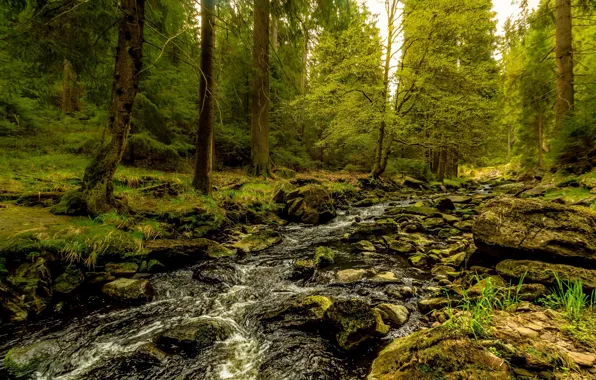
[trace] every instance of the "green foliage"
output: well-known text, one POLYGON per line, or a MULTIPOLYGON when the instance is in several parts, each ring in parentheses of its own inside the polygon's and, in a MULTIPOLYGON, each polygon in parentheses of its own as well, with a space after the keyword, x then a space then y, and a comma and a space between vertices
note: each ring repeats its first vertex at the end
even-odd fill
POLYGON ((596 291, 593 291, 591 295, 586 294, 584 292, 581 280, 577 280, 573 282, 560 280, 558 276, 555 273, 556 284, 553 290, 543 301, 545 305, 552 308, 561 309, 569 321, 577 321, 583 317, 587 311, 593 311, 594 307, 596 307, 596 291))

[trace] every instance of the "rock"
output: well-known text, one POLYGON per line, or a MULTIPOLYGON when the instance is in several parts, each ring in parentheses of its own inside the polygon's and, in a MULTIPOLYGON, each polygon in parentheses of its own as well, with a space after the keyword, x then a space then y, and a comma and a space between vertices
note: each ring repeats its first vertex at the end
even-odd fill
POLYGON ((53 290, 57 293, 64 294, 68 294, 74 291, 83 283, 84 279, 83 273, 78 269, 73 266, 68 266, 65 271, 54 280, 53 290))
POLYGON ((474 224, 475 223, 471 220, 465 220, 467 221, 462 221, 454 223, 454 227, 464 232, 471 232, 474 224))
POLYGON ((37 314, 43 313, 50 304, 53 296, 52 283, 50 272, 45 259, 41 257, 37 257, 34 261, 21 264, 16 270, 14 274, 8 277, 7 281, 11 283, 16 292, 23 295, 23 305, 27 311, 37 314))
POLYGON ((524 282, 539 283, 549 286, 555 285, 558 279, 562 281, 572 281, 581 280, 583 286, 585 290, 590 291, 596 289, 596 270, 586 269, 569 265, 548 263, 528 260, 505 260, 496 265, 497 272, 503 277, 517 281, 525 275, 524 282))
POLYGON ((291 220, 308 224, 322 224, 328 222, 336 216, 336 212, 333 205, 333 201, 329 192, 326 188, 321 185, 315 184, 311 184, 296 189, 287 194, 287 203, 288 215, 291 220))
POLYGON ((151 273, 155 273, 164 272, 166 269, 165 265, 160 262, 160 261, 153 259, 147 263, 147 272, 151 273))
POLYGON ((452 224, 456 223, 460 221, 460 218, 457 217, 452 215, 447 214, 443 214, 441 215, 445 222, 452 224))
POLYGON ((268 324, 273 322, 284 327, 299 327, 309 325, 317 325, 323 323, 326 311, 333 305, 334 300, 326 296, 314 295, 310 295, 298 300, 294 300, 290 305, 285 305, 272 313, 264 317, 263 323, 268 324))
POLYGON ((164 362, 168 359, 168 354, 167 354, 156 346, 154 343, 147 343, 138 347, 134 352, 132 356, 134 361, 147 362, 147 363, 158 364, 164 362))
POLYGON ((427 256, 419 253, 409 257, 408 260, 411 266, 418 267, 418 268, 423 267, 427 265, 427 256))
POLYGON ((193 264, 202 259, 223 257, 233 255, 234 251, 224 247, 220 244, 211 240, 203 238, 193 239, 194 240, 172 239, 157 239, 147 242, 146 247, 149 252, 148 257, 159 261, 166 264, 169 268, 193 264))
POLYGON ((307 279, 313 276, 315 272, 315 264, 314 260, 306 259, 301 260, 297 260, 294 264, 293 271, 291 275, 291 279, 294 280, 307 279))
POLYGON ((116 301, 124 303, 129 303, 134 304, 150 302, 153 298, 154 292, 153 288, 148 280, 138 280, 125 278, 121 278, 108 283, 102 286, 101 290, 103 294, 116 301))
POLYGON ((348 300, 336 301, 326 310, 325 317, 334 332, 337 343, 340 348, 346 350, 351 350, 357 348, 363 343, 375 337, 384 335, 388 332, 388 328, 383 322, 379 313, 374 311, 368 304, 358 299, 350 299, 348 300))
POLYGON ((441 198, 436 201, 436 208, 442 212, 445 212, 453 210, 455 210, 455 206, 452 200, 448 198, 441 198))
POLYGON ((461 234, 461 231, 456 228, 444 228, 440 230, 438 234, 438 237, 442 239, 447 239, 451 237, 456 236, 461 234))
POLYGON ((289 168, 283 167, 276 167, 273 171, 274 175, 280 178, 285 179, 291 179, 295 178, 297 174, 295 170, 289 168))
POLYGON ((106 271, 113 275, 117 277, 132 277, 138 271, 139 265, 133 262, 125 262, 121 263, 107 263, 105 267, 106 271))
POLYGON ((296 188, 296 187, 289 182, 285 180, 281 180, 274 188, 272 201, 276 203, 285 203, 287 200, 287 195, 296 188))
POLYGON ((473 199, 469 196, 463 196, 456 195, 452 195, 447 197, 447 199, 448 199, 455 204, 466 204, 471 202, 472 200, 473 199))
POLYGON ((572 177, 568 177, 570 178, 566 178, 556 184, 556 186, 560 188, 565 187, 580 187, 580 183, 578 179, 579 178, 572 177))
POLYGON ((473 297, 478 297, 482 295, 489 286, 493 289, 496 288, 502 288, 506 286, 505 281, 501 277, 497 276, 489 276, 479 281, 474 285, 468 288, 467 291, 468 296, 473 297))
POLYGON ((401 185, 407 187, 415 189, 428 189, 429 187, 428 183, 420 180, 415 179, 411 177, 405 176, 401 182, 401 185))
POLYGON ((339 282, 346 283, 350 283, 358 281, 362 279, 366 276, 367 272, 365 269, 346 269, 338 272, 337 271, 336 277, 339 282))
POLYGON ((531 259, 591 267, 596 267, 596 213, 586 208, 559 205, 548 202, 532 199, 500 198, 487 203, 485 211, 476 219, 473 230, 475 242, 478 249, 477 253, 473 255, 473 262, 498 261, 509 259, 531 259))
POLYGON ((229 263, 218 261, 208 261, 200 264, 196 267, 193 273, 193 278, 204 283, 214 285, 223 285, 232 286, 240 283, 240 279, 237 272, 236 267, 229 263))
POLYGON ((591 367, 595 365, 596 365, 596 355, 592 353, 570 352, 566 353, 574 362, 576 364, 583 367, 591 367))
POLYGON ((376 252, 376 249, 374 245, 370 241, 364 240, 362 240, 354 244, 354 248, 359 251, 370 252, 376 252))
POLYGON ((322 247, 317 247, 315 251, 314 261, 316 267, 319 267, 332 264, 334 263, 334 253, 332 249, 328 247, 324 247, 320 246, 322 247))
POLYGON ((401 305, 388 304, 384 303, 377 306, 376 308, 380 313, 383 319, 383 321, 394 326, 398 327, 406 323, 409 317, 409 311, 405 306, 401 305))
POLYGON ((412 253, 416 251, 416 248, 411 242, 403 240, 393 240, 389 242, 389 250, 396 253, 403 254, 412 253))
POLYGON ((492 353, 478 342, 457 330, 441 326, 431 329, 421 330, 407 336, 396 339, 381 351, 373 362, 368 380, 425 379, 472 379, 495 380, 509 380, 511 376, 506 362, 492 353))
POLYGON ((0 323, 7 322, 22 322, 26 320, 28 316, 28 312, 22 296, 16 294, 7 286, 0 281, 0 323))
POLYGON ((110 274, 111 273, 105 272, 86 272, 85 275, 85 279, 86 283, 91 284, 100 284, 109 282, 115 280, 115 277, 110 274))
POLYGON ((462 266, 467 256, 467 252, 460 252, 449 257, 441 259, 441 263, 444 265, 453 267, 458 268, 462 266))
POLYGON ((425 230, 433 230, 446 224, 442 217, 431 217, 433 218, 428 218, 423 221, 422 225, 425 230))
POLYGON ((513 287, 512 292, 518 296, 520 300, 526 301, 533 302, 545 296, 550 292, 548 290, 543 284, 534 283, 530 284, 522 284, 518 292, 518 286, 513 287))
POLYGON ((385 283, 397 282, 398 280, 396 276, 393 272, 387 271, 386 272, 382 272, 377 274, 369 280, 376 282, 387 282, 385 283))
POLYGON ((434 298, 430 298, 422 300, 418 302, 418 307, 421 312, 425 314, 433 310, 441 309, 445 307, 456 306, 457 304, 456 300, 451 299, 444 297, 436 297, 434 298))
POLYGON ((186 321, 161 333, 157 338, 155 342, 158 348, 167 353, 174 354, 182 354, 188 357, 195 357, 200 351, 211 346, 216 342, 228 339, 233 333, 232 327, 228 325, 221 319, 197 318, 192 320, 186 321))
POLYGON ((381 200, 378 198, 366 198, 356 202, 351 206, 356 207, 369 207, 374 205, 378 203, 380 203, 381 200))
POLYGON ((233 244, 233 247, 244 253, 259 252, 281 242, 282 240, 281 235, 275 231, 267 228, 258 231, 252 234, 247 235, 237 242, 233 244))
POLYGON ((523 198, 529 198, 543 196, 549 191, 557 187, 551 184, 538 184, 537 186, 523 192, 520 196, 523 198))
POLYGON ((396 222, 392 219, 382 219, 377 221, 374 223, 366 223, 357 225, 353 232, 350 235, 349 239, 352 241, 366 240, 372 237, 377 237, 381 236, 394 234, 398 232, 399 228, 396 222))
POLYGON ((36 371, 42 371, 54 358, 54 356, 59 354, 61 350, 60 343, 56 340, 48 340, 38 342, 22 347, 13 348, 7 352, 4 361, 4 367, 10 375, 17 379, 31 379, 36 371))
POLYGON ((431 207, 421 206, 409 206, 404 208, 398 208, 392 209, 388 211, 389 214, 393 214, 395 212, 403 214, 414 215, 429 217, 438 217, 443 214, 437 209, 431 207))
POLYGON ((444 265, 439 265, 432 268, 431 271, 432 274, 438 275, 442 274, 443 275, 447 275, 448 273, 452 273, 456 271, 457 270, 453 267, 444 265))

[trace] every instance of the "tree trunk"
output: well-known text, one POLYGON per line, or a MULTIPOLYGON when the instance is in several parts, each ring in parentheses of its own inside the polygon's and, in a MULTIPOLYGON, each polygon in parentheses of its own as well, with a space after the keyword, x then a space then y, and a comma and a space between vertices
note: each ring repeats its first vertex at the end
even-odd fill
POLYGON ((214 61, 214 52, 215 34, 214 27, 215 21, 214 6, 215 0, 202 0, 201 15, 201 67, 202 73, 200 83, 200 90, 199 99, 200 111, 197 140, 196 158, 196 162, 193 185, 198 191, 205 195, 211 194, 212 188, 211 176, 213 165, 214 114, 213 87, 214 61))
POLYGON ((544 142, 543 139, 543 115, 541 112, 538 116, 537 122, 537 126, 538 148, 538 152, 539 164, 540 168, 544 168, 545 167, 544 156, 543 146, 544 142))
POLYGON ((83 196, 87 204, 87 211, 93 215, 109 211, 119 206, 113 195, 113 178, 126 147, 126 141, 130 126, 130 118, 139 85, 139 74, 142 64, 142 50, 145 0, 120 0, 120 7, 122 14, 119 24, 119 33, 114 72, 110 105, 108 115, 108 123, 105 133, 104 140, 96 155, 86 169, 82 187, 83 196))
POLYGON ((308 29, 305 27, 303 27, 304 33, 304 42, 302 54, 302 69, 300 77, 300 88, 301 94, 305 94, 307 85, 307 75, 308 53, 308 46, 309 40, 308 29))
POLYGON ((271 18, 272 19, 271 32, 271 44, 273 48, 274 51, 277 51, 279 42, 278 39, 278 31, 279 19, 277 15, 273 14, 271 18))
POLYGON ((572 39, 571 0, 556 0, 556 45, 557 81, 556 125, 557 131, 560 127, 561 121, 568 111, 574 110, 574 69, 572 39))
POLYGON ((439 155, 438 164, 438 168, 437 173, 438 181, 443 182, 445 178, 446 166, 447 162, 447 152, 445 148, 441 148, 439 155))
POLYGON ((77 75, 73 68, 72 64, 68 59, 64 59, 63 83, 62 104, 62 114, 70 114, 75 111, 79 110, 78 98, 77 81, 77 75))
POLYGON ((270 176, 269 137, 269 127, 268 123, 269 109, 269 22, 270 4, 269 0, 254 0, 253 59, 254 78, 253 87, 252 110, 251 130, 252 148, 252 164, 251 173, 257 176, 261 175, 270 176))

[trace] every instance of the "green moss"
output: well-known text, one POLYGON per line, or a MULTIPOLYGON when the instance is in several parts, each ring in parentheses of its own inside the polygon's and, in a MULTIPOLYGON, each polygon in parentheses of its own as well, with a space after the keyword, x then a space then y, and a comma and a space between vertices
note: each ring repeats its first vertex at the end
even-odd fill
POLYGON ((318 267, 333 264, 334 262, 334 253, 332 249, 328 247, 317 247, 315 251, 314 262, 315 260, 315 265, 318 267))

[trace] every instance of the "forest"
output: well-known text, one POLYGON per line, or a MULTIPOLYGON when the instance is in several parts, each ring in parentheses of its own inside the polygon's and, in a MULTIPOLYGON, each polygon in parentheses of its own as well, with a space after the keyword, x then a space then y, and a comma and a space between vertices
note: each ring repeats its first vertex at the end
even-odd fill
POLYGON ((183 379, 294 380, 321 379, 596 379, 596 0, 3 0, 0 4, 0 379, 183 379))

